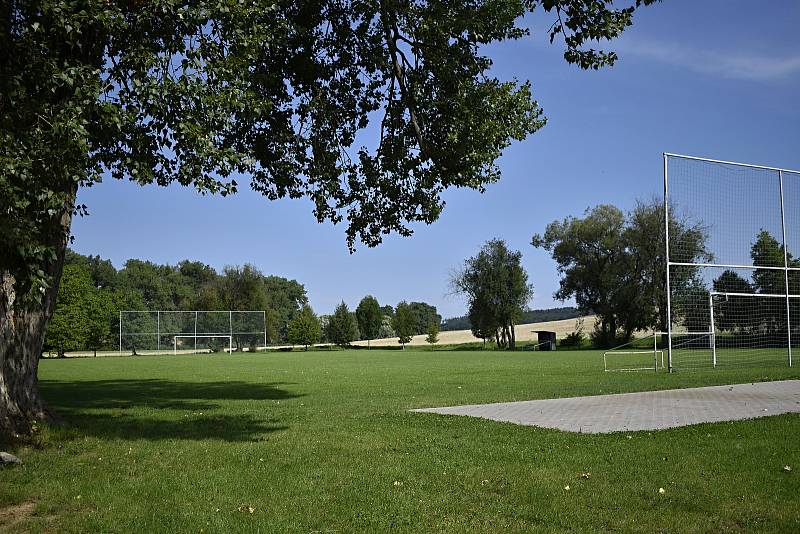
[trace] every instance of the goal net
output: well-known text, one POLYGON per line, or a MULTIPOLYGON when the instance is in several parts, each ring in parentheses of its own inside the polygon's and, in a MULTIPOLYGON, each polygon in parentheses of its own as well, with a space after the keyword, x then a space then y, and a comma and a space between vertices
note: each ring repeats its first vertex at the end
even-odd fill
POLYGON ((670 154, 664 154, 666 270, 667 292, 667 352, 669 369, 681 369, 750 366, 789 366, 800 345, 800 172, 670 154))
POLYGON ((121 311, 119 315, 119 351, 140 354, 210 352, 255 351, 266 346, 266 315, 264 311, 202 310, 185 310, 177 311, 151 310, 121 311))

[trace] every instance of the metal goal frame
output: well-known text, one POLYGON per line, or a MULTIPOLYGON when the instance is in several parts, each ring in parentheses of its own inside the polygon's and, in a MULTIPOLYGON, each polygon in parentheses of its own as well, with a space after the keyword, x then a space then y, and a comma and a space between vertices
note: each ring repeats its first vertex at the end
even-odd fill
MULTIPOLYGON (((670 282, 671 267, 712 267, 728 269, 757 270, 768 270, 783 271, 785 293, 768 295, 757 293, 740 295, 745 296, 780 298, 785 299, 787 328, 786 334, 787 356, 787 364, 791 367, 793 363, 792 344, 792 320, 790 300, 799 296, 790 294, 789 271, 800 271, 800 268, 789 266, 787 237, 786 210, 784 197, 785 185, 785 175, 789 174, 800 177, 800 171, 788 169, 721 160, 664 152, 663 157, 664 225, 666 272, 666 307, 667 359, 669 372, 673 372, 673 306, 670 282), (691 160, 701 162, 753 169, 773 173, 778 182, 781 235, 780 243, 783 248, 783 266, 768 266, 740 264, 717 263, 712 260, 706 263, 682 262, 672 261, 670 257, 670 212, 669 163, 671 159, 691 160)), ((711 336, 712 350, 716 356, 713 311, 713 302, 711 308, 711 336)), ((708 334, 704 332, 686 332, 679 335, 708 334)), ((713 291, 708 298, 713 299, 713 291)))

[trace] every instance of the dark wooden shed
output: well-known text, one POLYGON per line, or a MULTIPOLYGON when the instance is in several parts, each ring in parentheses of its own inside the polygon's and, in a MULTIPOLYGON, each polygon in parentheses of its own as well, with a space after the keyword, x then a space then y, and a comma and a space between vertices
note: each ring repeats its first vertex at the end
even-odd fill
POLYGON ((535 331, 538 337, 537 346, 538 350, 556 351, 556 333, 552 331, 535 331))

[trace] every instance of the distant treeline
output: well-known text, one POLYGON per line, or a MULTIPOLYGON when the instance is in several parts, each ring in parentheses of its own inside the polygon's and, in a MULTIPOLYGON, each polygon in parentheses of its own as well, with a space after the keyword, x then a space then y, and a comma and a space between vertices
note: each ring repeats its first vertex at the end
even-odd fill
MULTIPOLYGON (((524 311, 521 316, 517 324, 523 324, 562 320, 576 318, 580 316, 579 311, 574 307, 561 307, 557 308, 524 311)), ((467 315, 458 317, 446 319, 442 322, 441 331, 468 330, 472 327, 467 315)))
POLYGON ((110 261, 96 256, 84 256, 68 249, 54 314, 47 330, 44 350, 62 354, 67 351, 115 349, 119 343, 119 310, 264 310, 266 314, 267 342, 274 343, 286 339, 288 324, 308 301, 305 288, 301 283, 281 277, 264 275, 253 266, 226 266, 220 274, 210 266, 194 261, 183 261, 175 265, 163 265, 136 259, 129 259, 121 269, 116 269, 110 261))
MULTIPOLYGON (((144 311, 149 310, 173 311, 186 310, 264 310, 265 335, 257 338, 270 344, 290 342, 289 326, 305 307, 310 309, 304 285, 295 280, 263 274, 253 265, 227 266, 220 272, 201 262, 185 260, 175 265, 162 265, 138 259, 128 259, 121 269, 116 269, 109 260, 96 256, 84 256, 68 249, 54 313, 47 330, 44 351, 62 355, 66 352, 88 350, 112 350, 119 347, 120 310, 144 311)), ((434 306, 421 302, 403 303, 408 312, 410 334, 426 333, 432 323, 438 325, 441 319, 434 306)), ((385 305, 378 307, 380 326, 377 337, 395 337, 392 321, 396 307, 385 305)), ((135 338, 124 334, 138 325, 133 321, 123 327, 123 349, 143 348, 141 344, 129 346, 135 338)), ((327 341, 327 329, 323 329, 321 341, 327 341)), ((320 317, 326 325, 331 316, 324 315, 320 317)), ((237 338, 235 342, 239 349, 243 341, 237 338)), ((357 331, 353 339, 362 339, 357 331)))

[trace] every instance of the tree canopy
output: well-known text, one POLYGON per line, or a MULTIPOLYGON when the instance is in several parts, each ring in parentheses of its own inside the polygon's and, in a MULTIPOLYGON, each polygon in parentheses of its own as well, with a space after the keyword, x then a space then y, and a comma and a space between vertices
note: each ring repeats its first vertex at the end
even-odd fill
POLYGON ((379 303, 375 297, 367 294, 360 302, 357 307, 355 312, 361 337, 369 341, 376 338, 380 331, 383 320, 383 314, 379 303))
POLYGON ((96 296, 89 271, 85 267, 70 265, 65 268, 64 279, 60 287, 60 292, 55 314, 49 325, 45 342, 47 346, 57 351, 61 357, 67 351, 86 349, 88 344, 90 311, 94 306, 96 296))
POLYGON ((511 141, 522 140, 546 123, 527 81, 494 77, 485 49, 494 43, 521 39, 531 32, 522 24, 524 16, 540 7, 555 20, 549 31, 551 42, 563 36, 566 61, 587 69, 613 64, 617 55, 584 45, 617 37, 631 23, 635 9, 656 0, 631 0, 619 9, 608 0, 497 0, 477 1, 323 0, 318 2, 201 0, 126 1, 50 0, 12 0, 0 3, 0 229, 0 364, 0 373, 16 378, 0 381, 0 427, 25 429, 31 417, 49 418, 35 380, 45 329, 54 307, 73 215, 88 212, 77 200, 77 191, 108 177, 164 186, 175 182, 205 194, 234 194, 243 180, 267 198, 307 198, 318 221, 346 222, 346 240, 351 250, 358 241, 373 247, 388 233, 411 234, 413 223, 432 223, 443 211, 442 191, 454 187, 481 189, 501 176, 496 161, 511 141), (378 134, 369 147, 359 134, 370 128, 378 134))
POLYGON ((509 250, 504 241, 497 239, 487 241, 476 256, 467 259, 461 269, 454 272, 451 277, 451 286, 456 292, 466 295, 469 307, 469 316, 473 334, 480 338, 495 337, 499 346, 514 350, 516 339, 514 329, 533 295, 533 286, 528 283, 528 276, 521 264, 522 252, 509 250))
POLYGON ((398 341, 403 347, 412 340, 416 326, 415 318, 412 310, 406 301, 402 301, 396 306, 394 314, 391 320, 391 324, 396 336, 398 337, 398 341))
MULTIPOLYGON (((532 239, 532 246, 548 250, 557 264, 561 278, 555 298, 563 300, 573 297, 581 311, 598 316, 597 330, 592 334, 596 344, 606 346, 629 339, 635 331, 643 329, 666 330, 666 285, 664 229, 664 206, 662 202, 654 201, 649 203, 640 202, 628 215, 612 205, 600 205, 587 211, 583 218, 570 217, 549 224, 543 235, 535 234, 532 239)), ((706 234, 700 225, 674 218, 670 220, 671 243, 679 245, 690 261, 701 261, 710 257, 705 246, 706 234)), ((701 286, 695 266, 672 270, 673 289, 701 286)), ((686 320, 694 320, 694 310, 677 302, 673 308, 675 314, 693 315, 686 320)))
POLYGON ((327 340, 339 346, 344 346, 348 345, 359 337, 358 326, 355 315, 350 311, 346 303, 343 300, 335 309, 334 313, 328 319, 326 327, 327 340))
POLYGON ((204 193, 235 193, 241 175, 269 199, 308 197, 318 220, 347 221, 347 240, 375 245, 386 232, 411 233, 409 223, 434 221, 442 211, 441 191, 450 187, 481 188, 501 176, 495 161, 512 140, 524 138, 545 123, 527 82, 494 78, 485 48, 492 43, 528 37, 522 17, 540 7, 554 18, 549 40, 564 39, 566 61, 585 69, 614 64, 616 54, 583 46, 616 37, 632 22, 634 9, 656 0, 633 0, 620 9, 608 1, 567 0, 466 2, 328 1, 309 3, 258 1, 233 4, 227 1, 91 2, 14 0, 0 8, 0 164, 2 183, 0 258, 21 286, 20 296, 49 282, 39 264, 57 259, 53 236, 64 232, 63 210, 86 211, 75 203, 75 189, 100 181, 104 175, 161 185, 175 181, 204 193), (374 121, 380 133, 375 146, 361 146, 356 135, 374 121))
POLYGON ((293 344, 305 346, 306 350, 309 346, 319 342, 321 335, 321 327, 320 322, 310 306, 305 304, 289 325, 288 332, 289 341, 293 344))
POLYGON ((426 342, 430 344, 431 346, 439 342, 439 333, 440 331, 439 324, 435 323, 431 323, 428 329, 426 338, 426 342))
MULTIPOLYGON (((48 328, 45 349, 59 350, 62 345, 66 350, 115 349, 118 345, 119 310, 248 310, 265 312, 267 343, 287 341, 289 323, 307 301, 305 287, 296 281, 273 276, 264 276, 254 265, 226 266, 220 275, 211 267, 200 262, 183 261, 173 266, 131 259, 118 272, 109 261, 69 251, 58 295, 58 302, 52 320, 56 325, 48 328), (73 324, 71 336, 74 342, 67 345, 56 343, 55 333, 66 323, 73 324), (75 318, 70 318, 72 306, 77 308, 84 319, 76 323, 75 318), (94 269, 92 265, 102 265, 102 269, 94 269), (76 292, 76 286, 84 289, 76 292)), ((237 348, 242 349, 253 336, 242 335, 234 339, 237 348)), ((248 330, 259 330, 262 326, 259 318, 257 324, 247 320, 248 330)))
POLYGON ((437 313, 437 308, 434 306, 424 302, 410 302, 408 304, 411 311, 414 316, 415 327, 414 328, 414 334, 422 334, 428 332, 431 324, 441 325, 442 316, 437 313))

